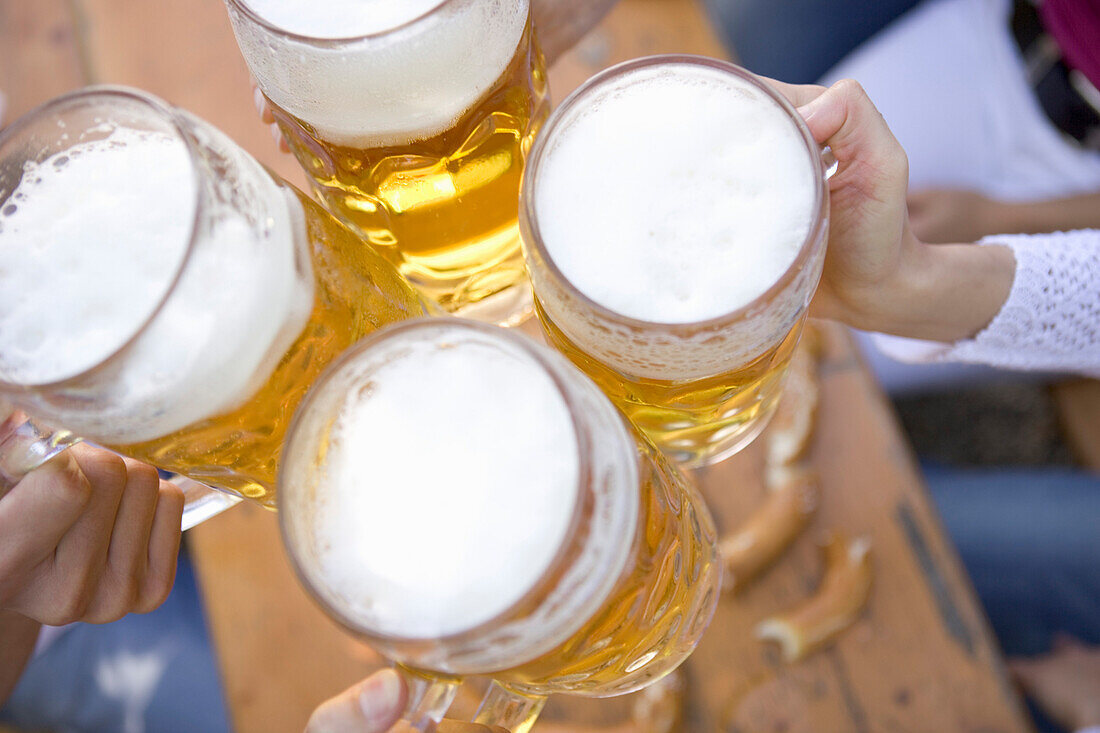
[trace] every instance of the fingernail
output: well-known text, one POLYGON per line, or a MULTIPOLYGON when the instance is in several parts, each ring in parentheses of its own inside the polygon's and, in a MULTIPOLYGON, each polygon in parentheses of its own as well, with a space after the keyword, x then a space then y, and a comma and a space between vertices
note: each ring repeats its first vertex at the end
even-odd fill
POLYGON ((400 711, 394 709, 400 704, 401 692, 401 680, 397 672, 392 669, 385 669, 373 675, 364 683, 359 696, 360 707, 368 723, 383 725, 392 720, 400 711))

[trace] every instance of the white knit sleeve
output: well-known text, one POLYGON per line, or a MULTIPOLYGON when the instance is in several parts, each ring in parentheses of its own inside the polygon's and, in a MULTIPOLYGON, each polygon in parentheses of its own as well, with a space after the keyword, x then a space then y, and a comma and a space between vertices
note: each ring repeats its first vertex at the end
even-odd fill
POLYGON ((1016 273, 1009 297, 991 323, 973 339, 945 344, 877 336, 876 345, 886 354, 902 361, 979 363, 1016 370, 1068 372, 1100 377, 1100 230, 1080 230, 1040 235, 1000 235, 984 238, 979 245, 1007 245, 1016 255, 1016 273))

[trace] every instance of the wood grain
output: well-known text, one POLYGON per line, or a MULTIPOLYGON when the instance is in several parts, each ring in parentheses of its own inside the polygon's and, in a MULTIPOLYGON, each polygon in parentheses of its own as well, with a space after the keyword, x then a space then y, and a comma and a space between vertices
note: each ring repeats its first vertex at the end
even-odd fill
POLYGON ((35 0, 31 2, 16 0, 0 0, 0 91, 6 99, 6 110, 0 119, 0 125, 7 123, 38 105, 58 95, 88 83, 89 77, 81 40, 80 18, 68 0, 35 0))
MULTIPOLYGON (((730 731, 782 730, 789 731, 1028 731, 1018 700, 1008 684, 996 647, 967 579, 933 511, 890 408, 856 356, 854 345, 842 328, 828 328, 828 349, 822 367, 822 401, 810 461, 821 477, 822 504, 813 526, 771 573, 742 595, 724 598, 714 622, 689 664, 690 679, 700 688, 706 723, 730 731), (792 605, 812 590, 821 574, 815 542, 826 529, 841 529, 851 536, 870 536, 876 579, 865 615, 831 650, 789 667, 780 662, 776 652, 751 638, 752 627, 765 616, 792 605)), ((733 527, 763 493, 761 442, 733 459, 699 474, 706 495, 722 526, 733 527)))
MULTIPOLYGON (((812 528, 766 577, 736 597, 725 597, 699 649, 686 665, 688 705, 683 727, 690 731, 847 733, 851 731, 1007 732, 1029 730, 970 585, 937 519, 889 406, 857 358, 853 344, 841 328, 830 329, 823 370, 821 421, 810 458, 821 475, 823 504, 812 528), (829 650, 790 667, 750 635, 754 623, 805 598, 821 575, 813 535, 830 527, 873 538, 876 581, 865 616, 829 650)), ((303 179, 292 159, 280 153, 254 111, 248 75, 234 43, 223 5, 217 0, 0 0, 0 88, 8 94, 11 112, 22 112, 58 93, 91 82, 134 84, 183 106, 225 130, 263 162, 300 185, 303 179)), ((188 533, 235 729, 241 733, 299 732, 315 705, 379 667, 381 659, 322 615, 298 586, 281 550, 275 516, 255 506, 241 506, 188 533)), ((551 85, 557 101, 596 70, 632 57, 667 51, 724 55, 697 0, 622 0, 600 27, 551 70, 551 85)), ((760 444, 698 476, 720 526, 734 528, 763 494, 760 444)), ((626 712, 623 700, 595 701, 557 699, 548 706, 546 717, 568 722, 610 722, 626 712)))

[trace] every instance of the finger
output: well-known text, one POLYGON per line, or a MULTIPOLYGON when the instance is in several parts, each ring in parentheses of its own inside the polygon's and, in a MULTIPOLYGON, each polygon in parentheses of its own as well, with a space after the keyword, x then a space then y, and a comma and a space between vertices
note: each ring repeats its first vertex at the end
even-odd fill
POLYGON ((306 733, 383 733, 397 722, 404 709, 407 698, 407 689, 399 674, 394 669, 384 669, 372 675, 362 682, 346 690, 317 708, 307 724, 306 733))
POLYGON ((91 499, 92 487, 82 472, 71 450, 66 450, 26 476, 0 500, 0 536, 5 540, 0 545, 0 566, 7 577, 15 568, 53 556, 60 541, 80 517, 91 499))
POLYGON ((757 77, 761 80, 773 87, 797 108, 806 105, 823 94, 827 88, 819 85, 795 85, 764 77, 757 77))
POLYGON ((26 421, 26 417, 24 413, 14 408, 14 406, 0 398, 0 440, 2 440, 7 433, 26 421))
POLYGON ((160 480, 155 468, 131 459, 124 459, 127 469, 127 481, 112 530, 106 572, 83 619, 90 623, 107 623, 118 619, 135 608, 148 565, 150 535, 157 505, 160 480))
POLYGON ((908 184, 908 163, 904 152, 879 112, 860 85, 853 80, 845 79, 834 84, 819 96, 798 108, 817 143, 829 145, 841 164, 841 174, 845 167, 855 165, 868 168, 880 176, 882 182, 889 182, 901 187, 903 196, 908 184))
POLYGON ((58 568, 63 572, 82 573, 95 584, 102 575, 105 566, 114 524, 128 476, 126 465, 121 457, 109 451, 84 444, 78 444, 70 449, 81 471, 86 478, 91 488, 89 503, 76 522, 58 545, 56 556, 58 568))
POLYGON ((147 569, 133 611, 139 613, 147 613, 156 609, 168 598, 174 582, 180 543, 182 534, 181 527, 184 499, 182 491, 177 485, 160 480, 157 500, 148 543, 147 569))

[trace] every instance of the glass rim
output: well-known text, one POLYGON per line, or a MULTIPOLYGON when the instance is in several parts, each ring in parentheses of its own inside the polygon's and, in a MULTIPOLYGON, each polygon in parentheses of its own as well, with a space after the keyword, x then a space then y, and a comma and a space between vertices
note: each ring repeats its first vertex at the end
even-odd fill
MULTIPOLYGON (((286 469, 278 471, 276 496, 278 501, 280 534, 294 573, 312 598, 341 626, 358 636, 391 644, 416 644, 430 642, 445 645, 458 645, 476 640, 507 622, 518 617, 536 601, 547 596, 563 572, 568 570, 568 561, 579 538, 583 537, 586 522, 583 511, 585 495, 593 479, 592 456, 584 441, 589 429, 582 419, 583 408, 571 394, 565 379, 556 371, 561 365, 554 365, 531 339, 510 329, 456 317, 420 317, 391 324, 368 335, 347 349, 318 376, 299 405, 288 427, 281 451, 281 461, 291 454, 299 426, 326 384, 338 371, 377 344, 414 331, 455 328, 473 331, 506 341, 533 359, 550 379, 567 408, 577 447, 578 467, 573 514, 554 554, 544 570, 523 594, 506 608, 489 619, 469 628, 446 635, 426 637, 410 637, 367 629, 346 615, 317 590, 319 585, 304 569, 295 544, 291 540, 291 520, 281 497, 286 495, 286 469)), ((632 541, 637 527, 631 530, 632 541)))
POLYGON ((164 293, 129 337, 96 363, 74 374, 47 382, 9 382, 0 371, 0 388, 19 390, 44 390, 60 388, 83 381, 101 371, 120 358, 148 329, 174 295, 196 249, 203 213, 208 204, 209 193, 203 184, 202 157, 195 142, 187 132, 184 119, 178 110, 161 98, 139 89, 120 85, 92 85, 60 95, 28 111, 0 131, 0 159, 5 147, 15 141, 26 128, 52 115, 59 115, 63 109, 80 103, 124 99, 134 102, 150 111, 167 126, 184 145, 187 152, 192 179, 196 190, 186 246, 164 293))
POLYGON ((336 37, 320 37, 289 30, 267 19, 251 6, 249 0, 224 0, 228 4, 240 12, 251 21, 268 32, 278 35, 287 39, 320 47, 338 47, 357 42, 362 42, 389 37, 403 33, 427 21, 438 12, 451 6, 468 0, 441 0, 437 5, 410 19, 390 28, 370 33, 336 37))
POLYGON ((655 331, 687 336, 717 329, 750 316, 784 289, 796 278, 819 241, 825 246, 823 233, 828 223, 826 176, 821 147, 817 144, 801 116, 787 99, 750 72, 728 61, 694 54, 658 54, 625 61, 612 66, 591 77, 569 95, 550 115, 529 154, 522 179, 519 215, 523 244, 537 252, 541 267, 548 270, 551 277, 575 299, 603 319, 625 325, 636 330, 655 331), (766 290, 747 303, 727 313, 697 321, 674 323, 644 320, 623 314, 599 303, 584 293, 565 276, 547 250, 539 228, 535 202, 535 188, 540 166, 559 128, 570 113, 606 84, 630 73, 645 68, 678 65, 701 67, 730 74, 760 90, 786 113, 795 125, 806 148, 814 174, 813 222, 792 262, 766 290))

